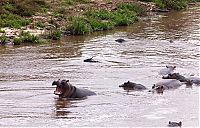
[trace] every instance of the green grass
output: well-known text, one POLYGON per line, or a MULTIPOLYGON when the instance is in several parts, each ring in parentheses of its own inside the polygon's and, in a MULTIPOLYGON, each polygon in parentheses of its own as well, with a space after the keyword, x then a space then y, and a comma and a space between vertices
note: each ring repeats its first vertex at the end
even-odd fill
MULTIPOLYGON (((190 0, 140 0, 143 1, 148 2, 152 2, 156 3, 157 6, 162 9, 165 8, 177 10, 185 9, 186 8, 189 1, 192 1, 190 0)), ((200 0, 195 0, 198 1, 200 0)))
POLYGON ((82 35, 86 33, 89 33, 93 31, 108 30, 114 28, 114 26, 126 26, 138 21, 137 15, 141 15, 145 13, 144 9, 139 6, 135 4, 128 3, 124 4, 122 3, 117 6, 117 10, 112 11, 104 10, 90 10, 85 12, 82 17, 77 17, 73 18, 70 29, 71 33, 75 35, 82 35))
POLYGON ((5 27, 18 28, 22 28, 20 27, 25 26, 31 23, 33 21, 29 20, 28 20, 17 15, 11 14, 1 14, 0 17, 0 27, 5 27))
POLYGON ((38 36, 33 35, 28 32, 22 32, 19 37, 21 39, 16 39, 17 41, 20 40, 22 40, 19 42, 24 43, 31 43, 36 44, 43 43, 43 40, 38 36))

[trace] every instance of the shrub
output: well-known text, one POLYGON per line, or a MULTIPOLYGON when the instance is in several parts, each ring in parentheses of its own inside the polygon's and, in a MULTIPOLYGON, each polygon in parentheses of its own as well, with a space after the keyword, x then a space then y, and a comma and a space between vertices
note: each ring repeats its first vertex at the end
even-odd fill
POLYGON ((51 32, 48 36, 49 39, 58 40, 60 39, 62 34, 60 30, 55 30, 51 32))
POLYGON ((23 41, 23 39, 18 37, 14 38, 13 41, 14 45, 20 45, 23 41))
POLYGON ((90 25, 88 24, 84 18, 80 17, 77 17, 73 18, 71 27, 70 28, 71 33, 74 35, 81 35, 91 32, 91 30, 92 30, 90 25))
POLYGON ((43 0, 1 0, 0 5, 0 10, 2 10, 4 11, 0 11, 0 14, 9 13, 16 14, 22 16, 32 16, 36 12, 41 10, 41 8, 47 8, 50 6, 43 0))
POLYGON ((32 35, 28 32, 23 32, 23 30, 21 34, 20 35, 21 40, 22 38, 22 43, 42 43, 43 41, 39 36, 33 35, 32 35))
POLYGON ((0 27, 7 27, 18 28, 22 28, 20 27, 25 26, 31 23, 31 20, 28 20, 16 15, 12 14, 1 14, 0 17, 0 27))
POLYGON ((0 44, 5 44, 5 43, 8 39, 5 35, 1 35, 3 36, 0 36, 0 44))
POLYGON ((36 26, 40 28, 44 28, 45 27, 44 23, 43 23, 40 21, 36 23, 36 26))

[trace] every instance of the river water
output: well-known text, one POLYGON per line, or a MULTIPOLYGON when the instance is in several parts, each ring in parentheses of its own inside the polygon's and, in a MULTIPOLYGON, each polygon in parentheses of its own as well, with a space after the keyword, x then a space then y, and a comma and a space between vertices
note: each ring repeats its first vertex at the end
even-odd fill
POLYGON ((132 91, 128 92, 118 87, 122 83, 130 81, 142 84, 150 89, 153 84, 161 80, 161 76, 157 73, 167 65, 177 65, 176 71, 187 77, 192 75, 199 76, 199 59, 200 55, 199 51, 200 43, 200 7, 195 7, 185 11, 177 12, 171 12, 167 14, 150 16, 128 27, 123 27, 110 31, 99 32, 86 36, 75 36, 65 37, 59 42, 55 42, 47 44, 32 46, 0 47, 0 109, 0 127, 96 127, 166 127, 169 121, 182 121, 183 127, 199 127, 199 87, 186 88, 184 84, 179 89, 166 91, 162 94, 158 94, 145 91, 132 91), (97 93, 97 96, 91 96, 83 100, 72 100, 60 99, 53 93, 56 88, 51 85, 54 80, 60 79, 69 79, 72 84, 78 87, 86 88, 97 93), (92 57, 100 63, 89 63, 83 62, 83 60, 92 57), (122 44, 114 41, 120 37, 126 40, 122 44))

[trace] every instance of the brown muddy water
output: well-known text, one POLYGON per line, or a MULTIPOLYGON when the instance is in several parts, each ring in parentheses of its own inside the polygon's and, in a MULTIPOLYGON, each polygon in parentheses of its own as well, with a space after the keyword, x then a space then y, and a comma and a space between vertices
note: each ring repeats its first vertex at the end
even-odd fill
POLYGON ((94 33, 88 36, 79 36, 65 37, 62 41, 54 43, 36 46, 0 47, 0 123, 0 127, 96 127, 166 127, 169 121, 182 121, 183 127, 199 127, 199 87, 195 86, 187 89, 184 85, 175 90, 165 91, 162 95, 153 93, 147 91, 135 92, 137 91, 127 92, 117 86, 129 80, 144 85, 150 89, 153 84, 161 80, 161 76, 157 73, 167 65, 177 65, 176 71, 186 76, 199 76, 199 59, 200 55, 199 51, 200 43, 200 8, 196 7, 185 11, 153 16, 144 19, 140 22, 128 27, 119 28, 112 31, 94 33), (72 100, 60 99, 53 93, 56 88, 51 86, 52 82, 58 78, 65 79, 69 79, 74 86, 90 89, 98 94, 95 96, 91 96, 83 100, 72 100), (95 60, 101 61, 99 63, 86 63, 82 60, 93 56, 95 60), (119 38, 123 38, 127 41, 121 44, 114 41, 119 38), (168 41, 173 39, 173 44, 168 41))

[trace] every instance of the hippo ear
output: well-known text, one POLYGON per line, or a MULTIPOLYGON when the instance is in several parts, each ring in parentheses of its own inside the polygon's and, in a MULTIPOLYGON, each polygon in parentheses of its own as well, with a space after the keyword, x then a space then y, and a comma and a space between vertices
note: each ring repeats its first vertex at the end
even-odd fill
POLYGON ((172 67, 175 69, 176 67, 177 66, 172 67))
POLYGON ((166 65, 166 68, 168 68, 170 67, 166 65))
POLYGON ((152 87, 153 90, 155 87, 155 83, 152 87))
POLYGON ((171 121, 169 121, 169 124, 171 124, 171 121))
POLYGON ((130 81, 126 82, 129 83, 130 83, 130 81))
POLYGON ((69 80, 65 81, 68 82, 69 82, 69 80))

